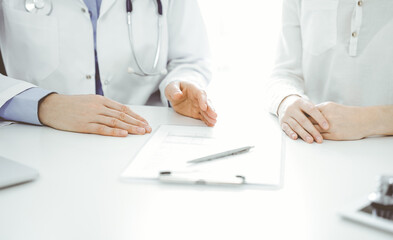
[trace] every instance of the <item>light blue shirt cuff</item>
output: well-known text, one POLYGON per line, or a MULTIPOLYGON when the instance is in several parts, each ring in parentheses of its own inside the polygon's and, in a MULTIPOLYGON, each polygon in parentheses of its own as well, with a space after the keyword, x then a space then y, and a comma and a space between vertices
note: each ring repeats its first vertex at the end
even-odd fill
POLYGON ((0 117, 6 120, 13 121, 23 122, 38 125, 42 125, 38 117, 38 107, 39 101, 48 95, 54 92, 39 88, 35 87, 26 90, 6 102, 0 109, 0 117))

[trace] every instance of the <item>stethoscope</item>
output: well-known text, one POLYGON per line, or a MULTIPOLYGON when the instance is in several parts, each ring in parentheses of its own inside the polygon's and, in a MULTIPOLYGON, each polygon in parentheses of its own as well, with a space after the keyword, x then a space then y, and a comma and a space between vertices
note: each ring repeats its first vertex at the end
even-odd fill
POLYGON ((50 0, 25 0, 25 7, 28 12, 33 13, 45 15, 50 15, 52 11, 53 7, 52 1, 50 0))
MULTIPOLYGON (((133 68, 129 67, 128 69, 128 73, 137 75, 142 76, 152 76, 167 75, 167 69, 160 70, 156 70, 157 68, 159 57, 161 52, 162 34, 161 27, 162 29, 162 24, 163 8, 161 0, 156 0, 158 17, 157 18, 157 32, 158 34, 156 44, 156 50, 154 60, 151 71, 148 71, 142 67, 135 52, 133 32, 132 25, 132 17, 133 7, 132 0, 126 0, 126 5, 127 19, 129 40, 133 58, 140 72, 135 71, 133 68)), ((53 4, 51 0, 25 0, 25 7, 28 12, 33 13, 44 15, 50 15, 53 9, 53 4)))
POLYGON ((161 27, 162 29, 162 23, 163 9, 161 0, 156 0, 158 17, 157 18, 157 34, 158 32, 156 47, 156 51, 154 59, 153 67, 152 68, 153 72, 146 71, 141 65, 136 55, 134 46, 134 42, 132 26, 132 19, 131 15, 133 10, 132 0, 126 0, 127 21, 130 44, 134 60, 141 73, 138 73, 131 68, 128 69, 128 72, 141 76, 151 76, 166 75, 168 70, 164 69, 159 71, 154 71, 157 67, 158 62, 161 50, 162 34, 161 27))

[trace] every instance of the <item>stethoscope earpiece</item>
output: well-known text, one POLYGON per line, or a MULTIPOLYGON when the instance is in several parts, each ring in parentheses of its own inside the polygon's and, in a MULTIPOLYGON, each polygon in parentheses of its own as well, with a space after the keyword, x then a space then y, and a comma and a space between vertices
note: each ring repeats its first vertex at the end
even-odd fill
POLYGON ((25 0, 25 8, 27 12, 43 15, 50 15, 53 9, 53 4, 51 0, 25 0))

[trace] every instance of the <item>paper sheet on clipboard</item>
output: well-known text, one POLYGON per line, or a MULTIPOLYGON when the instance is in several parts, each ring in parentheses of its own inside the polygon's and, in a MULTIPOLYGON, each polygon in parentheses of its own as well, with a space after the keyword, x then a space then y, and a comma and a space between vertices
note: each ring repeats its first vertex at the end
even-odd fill
POLYGON ((246 177, 246 184, 257 184, 278 186, 281 182, 281 137, 273 144, 270 138, 268 146, 265 142, 253 143, 249 140, 234 136, 230 133, 217 132, 215 128, 196 126, 162 125, 159 128, 143 147, 121 175, 122 178, 129 179, 157 179, 160 171, 172 171, 176 172, 195 171, 203 173, 210 173, 216 175, 241 175, 246 177), (197 164, 187 164, 187 161, 200 157, 248 145, 256 146, 250 152, 226 157, 215 160, 197 164))

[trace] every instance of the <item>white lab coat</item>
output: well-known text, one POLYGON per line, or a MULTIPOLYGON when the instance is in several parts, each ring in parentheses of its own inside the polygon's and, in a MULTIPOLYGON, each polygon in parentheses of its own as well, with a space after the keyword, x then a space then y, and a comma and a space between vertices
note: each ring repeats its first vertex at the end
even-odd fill
MULTIPOLYGON (((0 45, 8 77, 0 75, 0 106, 17 94, 35 85, 43 88, 63 94, 95 94, 95 65, 93 28, 87 8, 82 0, 53 0, 53 11, 50 16, 46 16, 29 13, 25 10, 25 0, 0 0, 0 45)), ((125 104, 145 104, 153 93, 160 89, 162 102, 167 103, 164 93, 164 89, 170 82, 178 80, 195 82, 204 88, 211 78, 209 63, 209 50, 203 21, 196 0, 163 0, 164 18, 162 29, 163 33, 158 69, 167 69, 168 75, 143 77, 130 73, 129 68, 138 69, 133 59, 129 40, 125 0, 103 0, 97 27, 97 48, 99 67, 102 85, 105 96, 125 104)), ((154 61, 157 38, 157 10, 156 1, 150 0, 134 0, 133 25, 135 50, 141 64, 146 70, 151 70, 154 61)))

